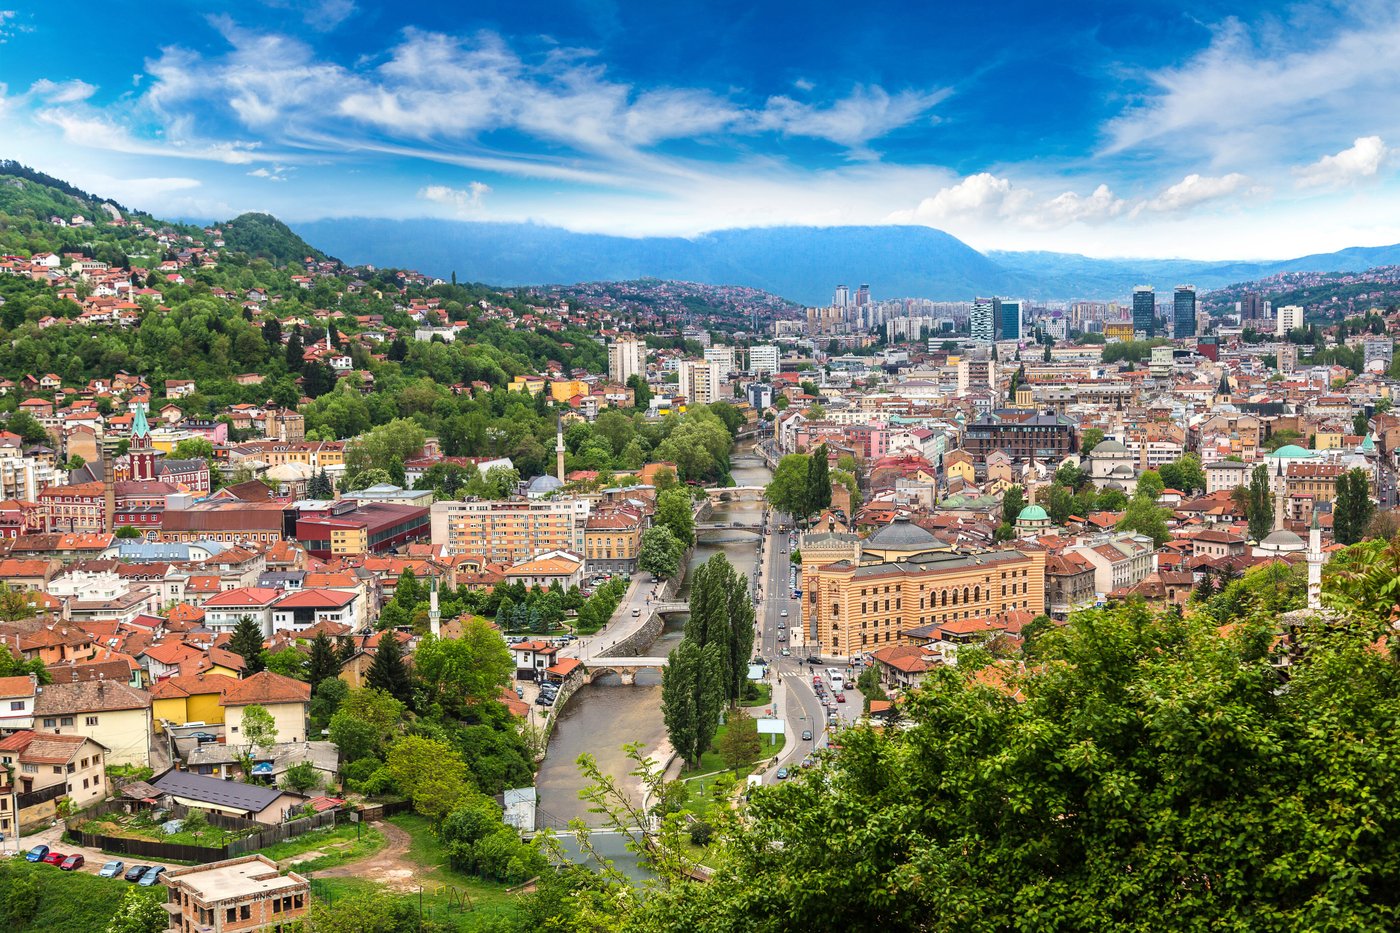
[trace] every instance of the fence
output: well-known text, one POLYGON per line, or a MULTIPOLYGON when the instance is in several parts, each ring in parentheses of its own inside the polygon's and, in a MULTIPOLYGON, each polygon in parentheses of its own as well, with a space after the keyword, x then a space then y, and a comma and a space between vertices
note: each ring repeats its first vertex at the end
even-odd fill
MULTIPOLYGON (((257 827, 258 831, 220 846, 197 846, 152 840, 84 832, 70 828, 66 835, 70 840, 91 848, 150 859, 206 863, 250 853, 301 835, 312 830, 335 825, 336 813, 332 811, 278 825, 268 825, 222 814, 200 811, 210 825, 222 829, 238 831, 257 827)), ((142 802, 107 801, 87 809, 70 821, 75 823, 113 813, 129 814, 138 809, 152 809, 142 802)), ((172 818, 182 818, 190 812, 188 808, 177 806, 171 809, 172 818)))

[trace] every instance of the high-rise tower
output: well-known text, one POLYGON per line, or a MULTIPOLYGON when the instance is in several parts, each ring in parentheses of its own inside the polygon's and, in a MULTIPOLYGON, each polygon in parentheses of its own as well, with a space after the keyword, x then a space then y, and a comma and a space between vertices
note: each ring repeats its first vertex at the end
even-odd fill
POLYGON ((1132 316, 1134 333, 1143 333, 1148 337, 1155 336, 1156 317, 1155 300, 1155 291, 1151 285, 1139 285, 1134 288, 1132 299, 1132 316))
POLYGON ((1180 339, 1194 337, 1197 332, 1197 299, 1195 285, 1178 285, 1174 292, 1173 317, 1173 338, 1180 339))

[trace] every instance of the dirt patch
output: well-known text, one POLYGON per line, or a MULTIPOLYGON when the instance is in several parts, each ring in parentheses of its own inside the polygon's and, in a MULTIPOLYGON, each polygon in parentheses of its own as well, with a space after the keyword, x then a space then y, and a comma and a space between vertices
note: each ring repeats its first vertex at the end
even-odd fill
POLYGON ((411 835, 394 824, 386 822, 374 822, 373 826, 385 836, 387 844, 372 857, 312 873, 317 878, 350 877, 370 879, 379 882, 400 893, 418 890, 414 874, 423 868, 405 858, 411 843, 411 835))

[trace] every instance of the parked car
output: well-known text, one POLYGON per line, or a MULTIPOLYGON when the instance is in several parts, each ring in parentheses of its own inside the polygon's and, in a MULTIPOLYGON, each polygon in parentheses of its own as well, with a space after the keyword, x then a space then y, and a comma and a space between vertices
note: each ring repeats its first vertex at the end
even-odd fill
POLYGON ((59 866, 61 870, 68 871, 73 871, 83 866, 85 862, 85 857, 81 854, 72 854, 62 861, 59 866))
POLYGON ((836 702, 841 703, 846 703, 846 697, 844 693, 836 693, 835 698, 836 702))
POLYGON ((35 863, 43 861, 48 855, 50 850, 47 845, 35 845, 26 855, 26 860, 35 863))
POLYGON ((113 878, 123 874, 124 868, 124 862, 115 859, 104 864, 98 873, 98 877, 109 878, 113 878))
POLYGON ((138 881, 152 866, 141 864, 137 864, 128 869, 123 877, 126 881, 133 882, 138 881))
POLYGON ((157 883, 161 874, 166 870, 164 866, 151 866, 140 878, 138 882, 139 886, 151 886, 157 883))
POLYGON ((802 740, 806 741, 810 741, 813 735, 811 730, 804 730, 801 736, 802 740))
POLYGON ((216 735, 206 732, 196 732, 187 737, 196 739, 199 744, 204 744, 217 742, 218 738, 216 735))
POLYGON ((59 865, 69 856, 67 854, 51 850, 48 854, 43 857, 41 861, 46 864, 59 865))

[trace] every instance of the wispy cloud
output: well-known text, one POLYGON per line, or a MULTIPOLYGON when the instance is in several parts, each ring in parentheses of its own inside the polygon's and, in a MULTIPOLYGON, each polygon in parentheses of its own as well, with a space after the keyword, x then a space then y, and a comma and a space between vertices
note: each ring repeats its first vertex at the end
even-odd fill
POLYGON ((13 10, 0 10, 0 44, 4 44, 12 37, 16 35, 33 32, 33 27, 25 22, 21 22, 17 12, 13 10))
POLYGON ((1357 138, 1352 146, 1335 154, 1325 155, 1312 164, 1294 169, 1295 186, 1305 189, 1328 189, 1341 187, 1365 180, 1376 178, 1387 164, 1393 161, 1394 150, 1387 146, 1379 136, 1357 138))

